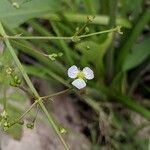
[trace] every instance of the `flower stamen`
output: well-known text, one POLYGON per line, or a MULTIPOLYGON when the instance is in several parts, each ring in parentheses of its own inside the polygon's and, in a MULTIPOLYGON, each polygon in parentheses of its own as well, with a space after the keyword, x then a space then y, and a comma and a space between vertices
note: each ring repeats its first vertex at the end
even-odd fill
POLYGON ((85 79, 85 74, 81 71, 79 71, 77 75, 77 78, 85 79))

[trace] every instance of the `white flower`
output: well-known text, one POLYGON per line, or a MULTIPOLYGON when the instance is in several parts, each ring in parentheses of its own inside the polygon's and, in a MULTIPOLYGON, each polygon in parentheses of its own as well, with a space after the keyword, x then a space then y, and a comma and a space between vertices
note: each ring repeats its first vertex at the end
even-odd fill
POLYGON ((68 76, 73 79, 76 79, 72 82, 72 86, 73 84, 76 88, 81 89, 85 87, 86 85, 86 80, 90 80, 94 78, 94 74, 92 70, 88 67, 83 68, 83 69, 82 71, 78 69, 74 64, 73 66, 71 66, 68 70, 68 76))

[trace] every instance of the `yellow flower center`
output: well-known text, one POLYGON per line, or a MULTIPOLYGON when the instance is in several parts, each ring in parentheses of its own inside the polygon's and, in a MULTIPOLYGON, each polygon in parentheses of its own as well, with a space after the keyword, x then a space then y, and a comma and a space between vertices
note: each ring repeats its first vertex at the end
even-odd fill
POLYGON ((84 79, 85 78, 85 74, 81 71, 79 71, 77 75, 77 79, 78 78, 84 79))

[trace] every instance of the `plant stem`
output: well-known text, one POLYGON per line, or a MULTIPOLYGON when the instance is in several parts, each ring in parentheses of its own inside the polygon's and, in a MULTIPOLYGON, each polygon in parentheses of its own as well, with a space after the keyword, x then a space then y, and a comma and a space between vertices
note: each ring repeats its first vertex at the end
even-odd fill
MULTIPOLYGON (((73 88, 71 88, 64 90, 53 94, 46 96, 42 97, 41 96, 39 100, 35 100, 33 104, 21 115, 17 120, 16 118, 16 121, 11 124, 11 126, 15 124, 17 122, 22 119, 26 116, 26 113, 27 115, 29 111, 30 112, 33 107, 38 103, 40 102, 38 101, 43 101, 41 100, 46 99, 61 95, 66 93, 72 89, 73 88)), ((52 99, 51 98, 51 100, 52 100, 52 99)))
POLYGON ((27 115, 29 111, 30 112, 33 107, 38 103, 38 100, 36 100, 23 114, 12 123, 11 124, 10 126, 12 126, 18 122, 19 121, 23 119, 26 115, 26 113, 27 115))
POLYGON ((41 97, 42 100, 45 99, 51 98, 57 96, 64 94, 70 91, 71 90, 73 89, 71 88, 64 90, 50 95, 41 97))
POLYGON ((4 89, 3 94, 4 92, 3 97, 3 108, 5 112, 7 107, 7 102, 6 89, 5 85, 4 84, 4 89))
POLYGON ((16 87, 18 88, 26 93, 29 97, 32 96, 33 96, 31 92, 23 86, 20 85, 16 87))
POLYGON ((81 38, 79 39, 92 36, 106 33, 114 32, 118 32, 118 27, 116 27, 108 30, 96 32, 84 35, 78 36, 78 38, 81 38))
MULTIPOLYGON (((3 40, 8 39, 17 39, 32 40, 40 40, 38 39, 43 40, 72 40, 73 37, 62 37, 48 36, 23 36, 17 35, 19 36, 14 36, 2 35, 4 36, 0 37, 0 39, 5 39, 3 40)), ((77 36, 79 39, 88 37, 101 34, 112 32, 116 32, 118 31, 118 27, 113 28, 108 30, 102 31, 97 32, 84 35, 78 36, 77 36)))
MULTIPOLYGON (((114 44, 115 34, 113 34, 112 42, 111 43, 108 49, 108 51, 106 57, 106 67, 107 65, 106 70, 107 80, 109 84, 113 78, 114 72, 114 44)), ((118 0, 109 0, 109 15, 110 13, 109 27, 112 28, 115 26, 116 26, 116 20, 117 4, 118 0)))
MULTIPOLYGON (((55 123, 52 118, 51 113, 50 115, 42 102, 40 97, 38 93, 32 83, 30 79, 26 73, 19 60, 17 56, 14 51, 14 50, 11 45, 8 39, 7 38, 3 40, 5 41, 7 47, 13 58, 15 62, 23 76, 27 84, 34 95, 38 100, 39 98, 39 101, 38 102, 43 111, 47 117, 49 122, 52 126, 58 136, 60 140, 64 146, 65 149, 68 150, 70 149, 68 147, 61 135, 55 123)), ((7 36, 5 32, 1 23, 0 21, 0 32, 3 37, 7 36)))
POLYGON ((48 36, 43 36, 45 37, 39 36, 21 36, 17 35, 19 36, 6 36, 1 38, 3 39, 7 38, 8 39, 19 39, 32 40, 40 40, 38 39, 43 40, 71 40, 71 38, 69 37, 62 37, 48 36))

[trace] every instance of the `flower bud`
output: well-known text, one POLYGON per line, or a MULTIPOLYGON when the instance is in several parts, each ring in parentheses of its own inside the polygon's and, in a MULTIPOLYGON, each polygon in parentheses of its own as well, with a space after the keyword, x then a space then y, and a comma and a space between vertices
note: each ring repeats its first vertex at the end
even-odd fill
POLYGON ((61 134, 66 134, 67 133, 66 129, 62 128, 59 129, 59 130, 61 134))
POLYGON ((10 128, 7 127, 3 127, 3 129, 5 132, 10 128))
POLYGON ((24 121, 23 120, 19 120, 17 123, 21 125, 25 124, 24 123, 24 121))
POLYGON ((9 128, 10 127, 10 123, 6 121, 5 121, 3 125, 5 126, 3 127, 8 127, 9 128))
POLYGON ((90 46, 87 45, 86 48, 88 50, 90 50, 90 46))
POLYGON ((2 120, 3 119, 7 119, 8 117, 8 115, 5 110, 1 113, 2 120))
POLYGON ((95 17, 96 16, 88 16, 87 18, 89 22, 92 22, 95 17))
POLYGON ((124 34, 123 33, 121 30, 122 27, 120 26, 115 27, 117 28, 117 32, 120 34, 124 34))
POLYGON ((57 56, 62 57, 63 55, 63 53, 61 52, 57 54, 59 55, 57 56))
POLYGON ((12 74, 14 70, 10 67, 9 66, 6 70, 6 72, 9 76, 10 75, 12 74))
POLYGON ((59 56, 55 53, 51 53, 53 54, 48 55, 48 58, 53 61, 55 61, 57 56, 59 56))
POLYGON ((34 123, 27 123, 26 126, 27 128, 32 129, 34 128, 34 123))
POLYGON ((12 5, 14 7, 18 9, 20 7, 18 3, 17 2, 13 2, 12 5))
POLYGON ((77 42, 81 40, 80 39, 78 36, 73 36, 72 39, 73 42, 77 42))
POLYGON ((89 32, 89 28, 87 27, 85 27, 85 32, 88 33, 89 32))

